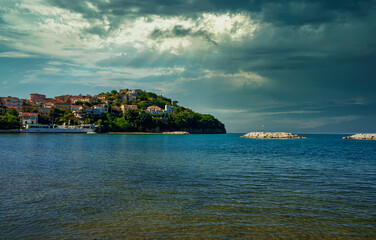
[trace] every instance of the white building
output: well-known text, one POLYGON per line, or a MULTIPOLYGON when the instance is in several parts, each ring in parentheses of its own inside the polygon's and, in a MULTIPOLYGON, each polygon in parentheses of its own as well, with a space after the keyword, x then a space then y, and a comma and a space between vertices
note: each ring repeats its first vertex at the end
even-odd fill
POLYGON ((40 114, 36 113, 22 112, 20 114, 20 119, 21 121, 23 126, 27 124, 38 124, 38 115, 40 114))
POLYGON ((92 108, 94 109, 93 113, 96 114, 100 114, 107 113, 109 110, 109 106, 104 104, 100 104, 102 105, 96 105, 92 108))
POLYGON ((167 105, 165 105, 165 109, 164 112, 167 113, 172 113, 174 111, 175 107, 167 105))
POLYGON ((75 111, 73 111, 74 116, 81 119, 85 118, 86 114, 85 112, 75 111))

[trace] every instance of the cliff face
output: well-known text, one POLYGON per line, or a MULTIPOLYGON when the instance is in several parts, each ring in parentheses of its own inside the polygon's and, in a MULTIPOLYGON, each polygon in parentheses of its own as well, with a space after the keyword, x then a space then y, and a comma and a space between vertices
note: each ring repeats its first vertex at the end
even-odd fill
POLYGON ((250 138, 275 139, 287 139, 302 138, 306 138, 295 134, 284 132, 250 132, 240 137, 250 138))

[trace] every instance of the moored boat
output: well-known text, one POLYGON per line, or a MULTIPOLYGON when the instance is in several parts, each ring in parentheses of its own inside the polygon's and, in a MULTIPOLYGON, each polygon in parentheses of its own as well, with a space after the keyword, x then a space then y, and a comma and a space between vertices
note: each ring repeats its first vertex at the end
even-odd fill
POLYGON ((78 126, 66 125, 57 125, 37 124, 26 124, 24 129, 21 129, 21 133, 90 133, 95 132, 95 126, 92 124, 83 124, 78 126))

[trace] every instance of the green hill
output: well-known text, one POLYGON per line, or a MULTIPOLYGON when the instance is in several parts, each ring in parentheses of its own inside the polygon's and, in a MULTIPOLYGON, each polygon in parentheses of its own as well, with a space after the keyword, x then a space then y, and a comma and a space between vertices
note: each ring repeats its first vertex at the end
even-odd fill
POLYGON ((136 131, 144 132, 179 131, 187 131, 193 133, 226 133, 224 124, 217 119, 213 115, 196 113, 190 109, 178 105, 170 99, 154 93, 140 90, 137 90, 137 99, 134 101, 126 100, 122 101, 123 94, 113 91, 106 93, 110 100, 115 101, 109 105, 112 110, 112 114, 107 114, 96 121, 95 123, 102 125, 102 131, 108 132, 109 131, 123 132, 136 131), (172 113, 161 113, 153 114, 145 112, 146 109, 151 106, 157 106, 164 109, 165 105, 172 106, 174 105, 175 108, 172 113), (138 109, 134 110, 129 110, 124 112, 116 112, 116 107, 120 107, 122 104, 131 105, 137 105, 138 109))

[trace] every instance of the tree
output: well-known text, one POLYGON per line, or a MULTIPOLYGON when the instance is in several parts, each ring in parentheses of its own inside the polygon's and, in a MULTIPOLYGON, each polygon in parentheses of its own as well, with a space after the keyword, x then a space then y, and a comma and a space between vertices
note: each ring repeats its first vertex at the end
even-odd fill
POLYGON ((11 115, 17 117, 18 117, 18 111, 14 109, 10 109, 7 113, 7 115, 11 115))
MULTIPOLYGON (((0 129, 19 129, 20 127, 20 123, 18 117, 17 111, 16 110, 14 114, 14 112, 10 110, 4 117, 0 117, 0 129), (16 116, 14 115, 15 113, 16 115, 16 116)), ((13 108, 12 110, 14 110, 13 108)))

